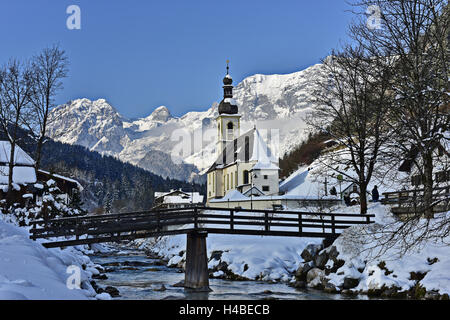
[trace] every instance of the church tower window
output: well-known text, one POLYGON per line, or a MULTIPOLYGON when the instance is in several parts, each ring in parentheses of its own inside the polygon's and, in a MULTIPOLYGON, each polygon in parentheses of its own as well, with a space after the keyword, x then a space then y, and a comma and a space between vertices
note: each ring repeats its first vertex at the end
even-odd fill
POLYGON ((245 170, 243 173, 244 183, 245 184, 249 184, 249 171, 245 170))

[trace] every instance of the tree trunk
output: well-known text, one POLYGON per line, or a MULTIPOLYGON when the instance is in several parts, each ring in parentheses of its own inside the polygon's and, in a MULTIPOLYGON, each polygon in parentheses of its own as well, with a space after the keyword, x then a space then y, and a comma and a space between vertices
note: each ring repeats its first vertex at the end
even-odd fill
POLYGON ((41 158, 43 142, 43 137, 41 137, 38 141, 36 150, 35 159, 35 167, 36 179, 38 176, 38 171, 40 167, 41 158))
POLYGON ((360 213, 364 215, 365 214, 367 214, 368 207, 367 202, 367 184, 365 183, 361 183, 360 186, 360 213))
POLYGON ((423 155, 424 177, 423 181, 424 185, 423 205, 424 209, 424 214, 427 219, 430 219, 434 218, 434 211, 432 206, 433 200, 433 163, 432 156, 431 152, 423 155))
POLYGON ((13 195, 13 182, 14 164, 15 147, 16 147, 15 143, 10 142, 11 149, 10 150, 10 157, 8 166, 9 168, 8 180, 8 184, 7 201, 8 205, 10 205, 14 202, 13 195))

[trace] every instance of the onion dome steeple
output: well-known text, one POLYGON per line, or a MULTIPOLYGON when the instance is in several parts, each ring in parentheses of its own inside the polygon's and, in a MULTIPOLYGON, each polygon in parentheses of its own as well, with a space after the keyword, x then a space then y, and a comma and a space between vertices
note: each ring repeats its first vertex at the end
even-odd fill
POLYGON ((236 102, 233 98, 233 84, 232 86, 233 81, 230 75, 229 74, 229 60, 227 60, 227 73, 224 79, 223 78, 224 87, 223 85, 224 93, 224 98, 219 105, 218 112, 219 110, 219 114, 237 114, 238 112, 238 108, 236 102))

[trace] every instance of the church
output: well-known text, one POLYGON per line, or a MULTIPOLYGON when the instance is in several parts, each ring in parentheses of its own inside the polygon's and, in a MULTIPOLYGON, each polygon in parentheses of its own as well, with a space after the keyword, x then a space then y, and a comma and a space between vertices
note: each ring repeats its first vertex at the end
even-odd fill
POLYGON ((241 135, 240 115, 237 104, 233 97, 233 81, 229 73, 229 67, 227 63, 227 73, 223 81, 224 98, 218 106, 219 115, 216 119, 217 129, 217 144, 216 149, 217 159, 207 172, 207 195, 208 203, 215 200, 234 201, 238 199, 243 201, 266 196, 277 196, 279 192, 279 159, 273 155, 256 126, 249 131, 241 135))

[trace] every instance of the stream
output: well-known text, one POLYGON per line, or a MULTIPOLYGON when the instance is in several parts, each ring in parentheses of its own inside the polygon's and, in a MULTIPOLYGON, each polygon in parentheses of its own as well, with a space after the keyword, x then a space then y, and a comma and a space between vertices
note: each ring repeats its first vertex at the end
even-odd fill
POLYGON ((153 300, 172 299, 195 300, 261 300, 270 299, 293 300, 320 300, 367 299, 364 295, 351 298, 342 296, 338 294, 327 294, 317 290, 301 290, 293 288, 284 283, 272 283, 253 281, 231 281, 219 279, 210 279, 210 287, 212 291, 208 293, 195 293, 185 291, 183 287, 172 286, 185 279, 183 270, 176 268, 167 268, 162 260, 148 257, 145 252, 133 250, 123 250, 116 253, 105 255, 106 254, 90 255, 91 260, 107 269, 106 275, 108 279, 94 279, 98 286, 103 287, 111 286, 117 288, 120 293, 120 297, 113 298, 120 300, 153 300))

